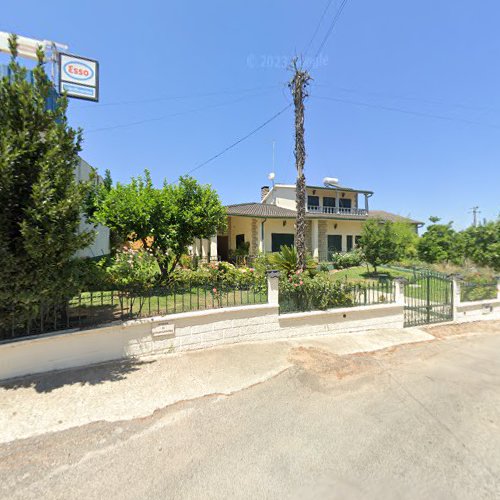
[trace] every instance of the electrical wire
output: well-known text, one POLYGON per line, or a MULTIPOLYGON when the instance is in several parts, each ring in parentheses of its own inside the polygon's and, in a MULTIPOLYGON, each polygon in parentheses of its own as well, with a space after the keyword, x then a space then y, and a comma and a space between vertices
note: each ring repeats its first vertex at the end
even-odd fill
POLYGON ((260 125, 244 136, 231 144, 218 153, 206 160, 200 163, 196 166, 187 172, 187 176, 211 162, 250 137, 266 126, 268 124, 277 118, 292 106, 292 103, 290 103, 260 125))
POLYGON ((243 93, 277 88, 282 85, 276 85, 252 88, 244 89, 226 90, 203 93, 197 93, 189 95, 171 96, 161 96, 145 99, 126 101, 118 101, 102 103, 95 103, 91 105, 81 107, 80 109, 102 109, 103 107, 118 106, 149 103, 174 100, 193 99, 203 97, 209 97, 219 95, 223 95, 243 93))
POLYGON ((334 0, 329 0, 324 10, 323 11, 314 31, 312 36, 309 41, 303 53, 304 55, 304 59, 305 59, 310 48, 322 24, 323 20, 333 1, 334 0))
POLYGON ((451 117, 447 116, 404 109, 390 106, 381 105, 359 101, 338 98, 314 95, 310 97, 316 99, 327 100, 347 104, 349 104, 377 109, 422 117, 432 118, 446 121, 466 123, 466 124, 483 126, 496 129, 500 129, 500 126, 493 124, 484 123, 466 119, 451 117))
MULTIPOLYGON (((349 0, 342 0, 340 6, 335 13, 331 23, 313 59, 313 62, 315 61, 328 40, 342 13, 348 1, 349 0)), ((313 63, 311 63, 311 67, 312 65, 313 63)))
POLYGON ((353 94, 368 95, 391 99, 402 100, 426 103, 427 104, 442 106, 449 106, 463 109, 484 112, 482 111, 500 113, 500 109, 486 107, 446 101, 439 99, 433 99, 399 95, 391 94, 384 92, 364 90, 358 90, 350 88, 336 86, 328 84, 316 84, 317 87, 325 88, 353 94))
POLYGON ((169 114, 157 117, 150 118, 137 121, 114 125, 112 126, 96 128, 87 130, 86 133, 92 133, 113 130, 120 128, 125 128, 151 122, 164 120, 168 118, 189 114, 220 107, 241 102, 250 98, 257 97, 264 95, 266 92, 262 93, 256 94, 250 96, 246 96, 233 100, 225 102, 182 111, 169 114))

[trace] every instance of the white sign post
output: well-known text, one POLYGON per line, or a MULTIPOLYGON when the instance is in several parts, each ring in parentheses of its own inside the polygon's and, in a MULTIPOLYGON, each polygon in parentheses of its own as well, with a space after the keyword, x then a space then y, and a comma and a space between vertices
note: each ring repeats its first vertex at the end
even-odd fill
POLYGON ((94 101, 98 101, 99 97, 99 66, 97 61, 64 53, 59 53, 59 89, 60 93, 66 92, 68 97, 94 101))

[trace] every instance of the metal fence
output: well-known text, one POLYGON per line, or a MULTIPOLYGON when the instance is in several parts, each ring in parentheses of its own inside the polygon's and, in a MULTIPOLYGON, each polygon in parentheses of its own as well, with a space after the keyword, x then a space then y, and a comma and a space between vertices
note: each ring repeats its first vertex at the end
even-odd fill
POLYGON ((338 282, 334 283, 331 287, 303 288, 298 287, 294 290, 285 289, 281 285, 279 291, 279 306, 280 314, 331 309, 342 307, 351 307, 389 303, 394 303, 396 299, 395 283, 391 279, 378 282, 360 283, 338 282))
POLYGON ((462 302, 474 301, 481 300, 492 300, 497 298, 497 282, 491 283, 469 282, 460 282, 460 298, 462 302))
POLYGON ((122 321, 144 317, 158 316, 193 311, 267 303, 267 284, 233 285, 222 283, 214 283, 209 285, 175 284, 170 286, 145 290, 116 290, 83 292, 72 298, 56 303, 42 302, 33 306, 29 310, 8 312, 0 317, 0 340, 4 340, 52 332, 59 330, 89 328, 116 321, 122 321))

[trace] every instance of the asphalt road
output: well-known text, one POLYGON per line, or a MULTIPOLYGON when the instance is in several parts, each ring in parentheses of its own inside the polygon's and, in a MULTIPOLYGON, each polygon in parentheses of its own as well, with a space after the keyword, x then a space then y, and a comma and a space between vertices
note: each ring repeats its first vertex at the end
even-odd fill
POLYGON ((493 333, 407 345, 373 353, 339 356, 320 348, 294 346, 289 355, 293 365, 265 381, 230 395, 213 395, 172 405, 144 418, 112 423, 100 422, 0 445, 0 494, 2 498, 121 499, 156 498, 339 498, 400 498, 451 499, 500 498, 500 333, 493 333))

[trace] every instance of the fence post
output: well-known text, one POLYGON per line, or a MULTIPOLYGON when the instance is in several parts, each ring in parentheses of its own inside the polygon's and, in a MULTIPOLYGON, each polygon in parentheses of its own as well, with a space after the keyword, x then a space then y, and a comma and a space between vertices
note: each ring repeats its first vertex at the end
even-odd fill
POLYGON ((279 306, 279 271, 275 270, 268 270, 267 273, 268 295, 268 304, 272 305, 279 306))
POLYGON ((496 277, 497 281, 497 300, 500 300, 500 276, 498 276, 496 277))
POLYGON ((404 286, 407 281, 405 278, 401 277, 397 277, 392 281, 394 281, 394 285, 395 289, 394 288, 395 298, 395 303, 399 305, 403 305, 403 307, 405 303, 404 290, 404 286))
POLYGON ((458 307, 461 303, 461 284, 462 276, 459 274, 450 275, 452 282, 452 295, 451 299, 452 315, 452 321, 456 321, 458 317, 458 307))

